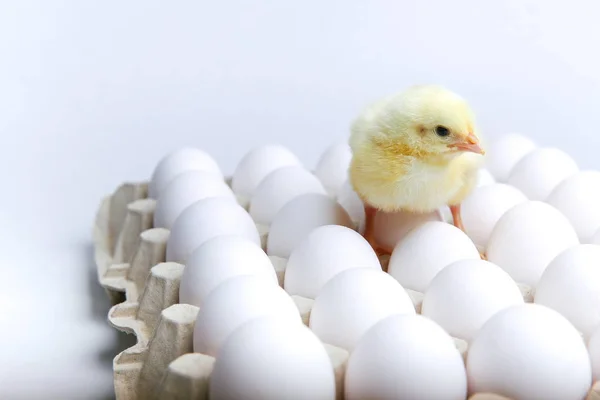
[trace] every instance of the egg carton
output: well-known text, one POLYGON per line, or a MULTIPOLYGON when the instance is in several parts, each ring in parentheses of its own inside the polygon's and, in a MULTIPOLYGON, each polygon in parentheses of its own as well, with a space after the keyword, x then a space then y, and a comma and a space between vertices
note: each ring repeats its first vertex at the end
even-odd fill
MULTIPOLYGON (((192 305, 178 304, 180 280, 185 266, 174 262, 164 262, 169 231, 163 228, 153 228, 153 218, 156 202, 148 197, 148 182, 134 183, 130 182, 120 185, 113 194, 104 198, 97 213, 94 229, 95 259, 99 281, 106 291, 113 305, 108 314, 108 322, 117 329, 136 336, 138 343, 118 354, 113 361, 115 398, 125 400, 148 399, 207 399, 209 379, 215 359, 209 355, 194 353, 192 346, 194 325, 199 308, 192 305)), ((345 368, 349 354, 346 350, 324 343, 335 373, 336 383, 336 400, 343 400, 343 387, 345 368)), ((313 299, 292 295, 303 322, 308 325, 313 299)), ((281 287, 283 284, 287 260, 276 256, 270 256, 281 287)), ((507 397, 486 393, 477 393, 468 398, 474 400, 501 400, 507 397)), ((422 293, 406 289, 418 313, 423 297, 422 293)), ((600 381, 590 389, 587 400, 600 400, 600 381)), ((456 346, 465 360, 468 349, 467 341, 455 338, 456 346)), ((532 290, 524 285, 519 285, 525 301, 531 302, 533 298, 532 290)), ((268 233, 265 227, 257 226, 264 249, 268 233)), ((382 269, 386 270, 389 256, 381 256, 382 269)))
MULTIPOLYGON (((113 305, 108 314, 109 323, 120 331, 136 335, 137 343, 119 354, 113 360, 114 386, 117 399, 198 399, 207 398, 208 379, 215 359, 205 354, 192 353, 192 333, 199 307, 178 303, 179 285, 184 265, 172 262, 165 262, 166 245, 170 232, 162 228, 152 228, 155 200, 147 198, 147 183, 127 183, 122 185, 110 196, 104 198, 97 214, 94 230, 95 256, 99 281, 108 294, 113 305)), ((334 368, 340 400, 345 365, 348 355, 346 350, 324 344, 334 368)), ((306 324, 311 303, 297 296, 293 297, 306 324)))

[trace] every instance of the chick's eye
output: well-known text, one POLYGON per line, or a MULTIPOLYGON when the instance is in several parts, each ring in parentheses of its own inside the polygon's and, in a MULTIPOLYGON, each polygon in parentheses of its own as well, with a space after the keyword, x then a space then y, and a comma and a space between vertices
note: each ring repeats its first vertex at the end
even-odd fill
POLYGON ((447 128, 443 126, 437 126, 435 129, 436 134, 441 137, 445 137, 449 135, 450 134, 450 130, 447 128))

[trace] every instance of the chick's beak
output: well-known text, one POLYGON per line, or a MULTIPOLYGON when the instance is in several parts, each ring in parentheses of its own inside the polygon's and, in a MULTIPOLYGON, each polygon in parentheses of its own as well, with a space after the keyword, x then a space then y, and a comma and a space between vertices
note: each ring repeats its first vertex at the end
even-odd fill
POLYGON ((478 139, 471 131, 467 136, 467 137, 461 140, 449 145, 449 147, 464 151, 472 152, 478 154, 484 155, 485 151, 481 147, 478 139))

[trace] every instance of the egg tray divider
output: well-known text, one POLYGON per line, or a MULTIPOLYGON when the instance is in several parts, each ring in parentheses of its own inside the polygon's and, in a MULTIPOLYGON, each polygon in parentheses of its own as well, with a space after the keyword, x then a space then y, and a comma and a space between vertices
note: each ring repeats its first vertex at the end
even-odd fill
MULTIPOLYGON (((112 194, 103 199, 97 212, 93 231, 94 255, 99 282, 106 292, 112 304, 108 314, 109 324, 120 331, 135 335, 137 340, 135 345, 121 352, 113 360, 114 387, 117 400, 174 399, 208 399, 208 383, 215 359, 211 356, 192 352, 193 330, 199 307, 186 304, 178 304, 179 284, 185 265, 173 262, 165 262, 166 246, 170 231, 163 228, 153 228, 153 218, 156 202, 148 197, 148 182, 127 182, 119 186, 112 194)), ((343 383, 346 364, 349 354, 346 350, 324 343, 335 373, 336 383, 336 400, 343 400, 343 383)), ((308 325, 313 299, 292 295, 304 323, 308 325)), ((287 259, 270 256, 282 287, 287 259)), ((505 397, 488 393, 478 393, 471 396, 470 400, 510 400, 505 397)), ((423 293, 407 290, 418 313, 422 302, 423 293)), ((591 388, 586 400, 600 400, 600 380, 591 388)), ((468 349, 467 343, 459 338, 454 341, 464 360, 468 349)), ((258 229, 264 250, 268 233, 266 228, 259 225, 258 229)), ((531 294, 527 288, 521 287, 526 301, 531 301, 531 294)), ((389 257, 383 256, 380 261, 385 270, 389 257)), ((238 199, 240 204, 247 206, 245 199, 238 199)))

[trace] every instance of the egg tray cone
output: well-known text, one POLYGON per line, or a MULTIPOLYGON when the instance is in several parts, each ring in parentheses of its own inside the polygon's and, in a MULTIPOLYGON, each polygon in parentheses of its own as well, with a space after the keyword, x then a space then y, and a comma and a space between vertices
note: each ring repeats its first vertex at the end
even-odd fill
MULTIPOLYGON (((155 201, 147 198, 147 183, 124 183, 110 196, 103 199, 97 214, 93 233, 98 280, 105 289, 113 305, 108 314, 108 322, 118 330, 135 335, 138 343, 118 354, 113 361, 115 398, 124 400, 145 399, 208 399, 208 381, 215 359, 208 355, 193 353, 193 330, 199 307, 178 303, 180 281, 184 267, 181 263, 165 262, 166 245, 170 232, 164 228, 152 228, 155 201)), ((343 376, 348 355, 348 351, 325 344, 335 373, 338 390, 338 399, 342 399, 343 376)), ((293 296, 304 322, 308 323, 311 300, 293 296)))
MULTIPOLYGON (((93 231, 94 253, 99 283, 103 286, 113 306, 108 312, 108 322, 117 329, 136 336, 137 343, 116 356, 113 361, 114 385, 116 398, 120 400, 173 399, 208 399, 208 383, 215 359, 208 355, 193 353, 193 329, 199 308, 192 305, 178 304, 179 287, 184 265, 165 261, 166 246, 169 235, 168 229, 153 228, 153 218, 156 202, 148 197, 148 182, 129 182, 121 185, 110 195, 103 199, 97 213, 93 231)), ((337 400, 343 400, 343 383, 346 364, 349 355, 346 350, 324 343, 332 363, 336 378, 337 400)), ((304 323, 308 325, 313 300, 292 295, 304 323)), ((282 286, 287 260, 277 257, 270 257, 282 286)), ((505 397, 487 393, 477 393, 468 398, 474 400, 510 400, 505 397)), ((418 313, 422 302, 423 293, 407 290, 418 313)), ((600 381, 590 389, 587 400, 600 400, 600 381)), ((456 346, 465 359, 468 348, 466 341, 455 339, 456 346)), ((267 232, 264 227, 258 226, 264 248, 267 232)), ((527 288, 522 288, 525 301, 531 301, 531 294, 527 288)), ((389 257, 384 256, 381 260, 385 270, 389 257)))
POLYGON ((190 355, 174 363, 179 356, 192 352, 192 339, 193 325, 199 308, 189 305, 178 304, 179 281, 184 266, 180 264, 163 262, 169 231, 161 228, 153 229, 152 224, 155 202, 147 197, 147 183, 127 183, 120 186, 113 195, 103 199, 97 215, 94 229, 95 257, 100 284, 105 288, 113 305, 108 314, 109 323, 116 328, 136 336, 137 343, 119 354, 113 359, 114 386, 117 399, 170 398, 202 398, 197 394, 206 392, 207 376, 214 360, 203 355, 190 355))

